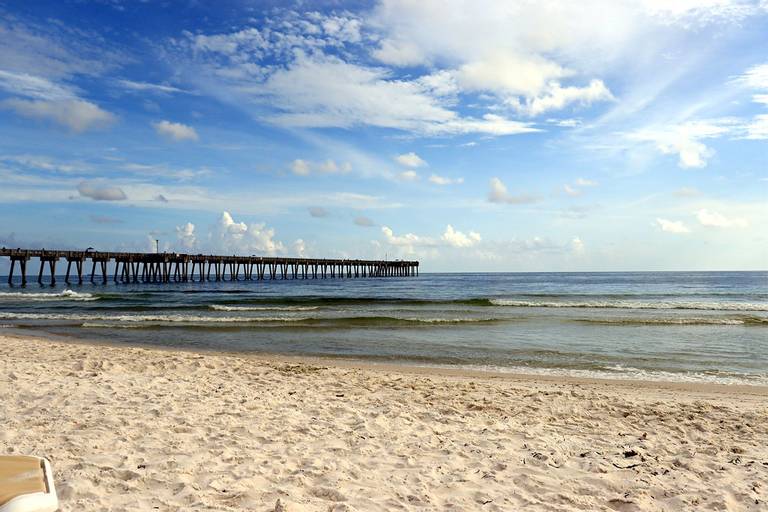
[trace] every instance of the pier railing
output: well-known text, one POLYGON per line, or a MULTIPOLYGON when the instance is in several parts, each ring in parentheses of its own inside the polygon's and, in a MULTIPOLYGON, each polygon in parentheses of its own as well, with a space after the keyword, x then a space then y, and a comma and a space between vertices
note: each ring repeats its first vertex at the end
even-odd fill
POLYGON ((73 269, 80 285, 88 275, 83 271, 87 260, 91 262, 90 279, 92 283, 99 280, 105 285, 108 281, 108 263, 115 262, 112 278, 115 283, 161 283, 216 280, 254 280, 397 277, 417 276, 419 271, 419 261, 386 260, 320 259, 247 256, 232 256, 176 253, 149 253, 54 250, 38 249, 14 249, 0 248, 0 257, 9 257, 11 262, 8 283, 12 285, 15 268, 18 262, 22 286, 27 285, 27 264, 31 258, 39 259, 38 283, 43 284, 43 276, 46 265, 49 270, 49 284, 56 285, 56 264, 63 259, 67 262, 65 281, 69 285, 73 269))

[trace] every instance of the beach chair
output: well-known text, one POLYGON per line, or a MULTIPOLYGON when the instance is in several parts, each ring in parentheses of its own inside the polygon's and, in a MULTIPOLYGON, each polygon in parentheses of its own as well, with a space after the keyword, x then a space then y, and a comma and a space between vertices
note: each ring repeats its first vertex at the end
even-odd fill
POLYGON ((0 512, 55 512, 58 508, 58 500, 56 495, 50 463, 44 458, 29 456, 0 456, 0 512))

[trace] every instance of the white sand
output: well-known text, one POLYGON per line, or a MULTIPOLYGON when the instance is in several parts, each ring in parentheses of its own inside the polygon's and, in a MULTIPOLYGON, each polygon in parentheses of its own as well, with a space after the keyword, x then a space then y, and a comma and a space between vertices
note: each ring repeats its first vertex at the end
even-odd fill
POLYGON ((24 453, 48 456, 53 462, 63 510, 274 510, 278 498, 287 511, 375 510, 659 510, 768 510, 768 397, 764 388, 592 382, 445 374, 288 362, 271 359, 65 343, 7 336, 0 338, 0 453, 24 453))

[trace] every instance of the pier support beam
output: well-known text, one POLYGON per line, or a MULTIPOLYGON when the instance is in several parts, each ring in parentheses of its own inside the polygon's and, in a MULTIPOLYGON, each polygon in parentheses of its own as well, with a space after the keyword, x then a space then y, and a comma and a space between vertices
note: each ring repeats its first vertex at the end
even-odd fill
POLYGON ((27 282, 27 274, 26 276, 27 263, 30 257, 26 255, 19 255, 17 256, 11 256, 11 267, 9 272, 8 283, 9 285, 13 285, 13 278, 14 268, 17 261, 19 265, 19 269, 21 273, 21 286, 26 286, 27 282))

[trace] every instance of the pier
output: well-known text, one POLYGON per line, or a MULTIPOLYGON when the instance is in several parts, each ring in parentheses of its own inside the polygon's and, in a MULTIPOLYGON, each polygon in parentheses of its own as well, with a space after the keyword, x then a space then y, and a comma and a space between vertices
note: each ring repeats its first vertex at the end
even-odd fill
POLYGON ((113 263, 112 282, 117 283, 155 283, 252 280, 301 279, 406 277, 419 275, 419 261, 382 260, 320 259, 246 256, 231 256, 173 253, 144 253, 52 250, 40 249, 13 249, 1 248, 0 257, 9 257, 11 264, 7 282, 12 286, 17 263, 23 287, 27 284, 29 261, 34 258, 39 260, 37 282, 42 285, 46 268, 48 269, 48 283, 52 286, 56 284, 56 266, 63 259, 67 265, 64 281, 69 285, 71 276, 80 285, 86 277, 92 283, 107 284, 110 279, 108 271, 109 265, 113 263))

